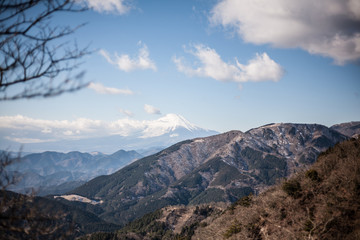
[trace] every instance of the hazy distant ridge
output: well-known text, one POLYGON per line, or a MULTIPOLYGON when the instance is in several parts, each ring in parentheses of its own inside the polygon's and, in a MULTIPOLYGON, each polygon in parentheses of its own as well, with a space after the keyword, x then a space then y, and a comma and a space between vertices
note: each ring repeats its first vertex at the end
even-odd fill
POLYGON ((9 189, 20 192, 24 192, 34 190, 38 194, 42 195, 47 194, 58 194, 63 193, 72 189, 97 176, 110 174, 133 161, 142 157, 144 157, 135 151, 130 151, 120 150, 110 155, 106 155, 98 152, 89 153, 73 152, 66 153, 54 152, 46 152, 26 155, 20 159, 20 161, 10 166, 8 170, 12 171, 16 171, 20 181, 9 189))

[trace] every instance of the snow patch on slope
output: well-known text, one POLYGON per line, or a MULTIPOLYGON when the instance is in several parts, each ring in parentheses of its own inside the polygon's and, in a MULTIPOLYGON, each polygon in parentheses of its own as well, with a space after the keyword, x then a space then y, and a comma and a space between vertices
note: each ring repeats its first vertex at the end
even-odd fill
POLYGON ((90 204, 95 205, 103 203, 103 201, 102 200, 98 201, 92 200, 82 196, 74 194, 70 194, 72 195, 66 195, 54 196, 55 200, 57 198, 63 198, 69 201, 77 201, 85 203, 89 203, 90 204))

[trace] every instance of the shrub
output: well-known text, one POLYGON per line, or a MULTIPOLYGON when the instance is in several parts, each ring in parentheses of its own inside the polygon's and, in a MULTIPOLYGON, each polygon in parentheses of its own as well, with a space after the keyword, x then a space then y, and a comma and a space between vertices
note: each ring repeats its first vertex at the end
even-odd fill
POLYGON ((261 236, 259 222, 259 218, 258 220, 252 223, 250 223, 246 226, 248 233, 248 237, 251 239, 262 239, 261 236))
POLYGON ((241 232, 241 225, 236 219, 232 225, 231 225, 229 229, 228 228, 224 234, 224 237, 227 238, 231 237, 231 236, 240 232, 241 232))
POLYGON ((308 170, 305 174, 305 176, 314 182, 320 182, 321 180, 319 176, 317 171, 313 169, 308 170))
POLYGON ((206 222, 201 222, 200 225, 200 227, 204 228, 204 227, 208 226, 208 223, 206 222))
POLYGON ((304 230, 308 232, 310 232, 313 228, 313 224, 311 220, 307 220, 304 224, 304 230))
POLYGON ((252 201, 252 199, 253 195, 251 194, 247 195, 249 196, 245 196, 239 199, 235 202, 231 204, 228 208, 228 211, 229 209, 231 215, 234 214, 235 207, 239 205, 245 207, 249 207, 251 205, 252 201))
POLYGON ((191 240, 191 238, 194 234, 197 227, 199 226, 199 222, 194 222, 196 223, 193 223, 189 226, 184 226, 181 231, 180 235, 176 235, 179 237, 183 237, 181 239, 187 240, 191 240))
POLYGON ((282 220, 286 218, 287 216, 287 214, 285 208, 281 208, 280 211, 280 220, 282 220))
POLYGON ((239 200, 238 201, 238 205, 246 207, 249 207, 251 205, 252 201, 252 194, 249 195, 244 197, 243 197, 239 200))
POLYGON ((290 196, 295 197, 293 198, 298 198, 301 194, 301 186, 299 182, 297 180, 293 179, 291 180, 289 180, 283 183, 282 188, 282 190, 288 194, 290 196))
POLYGON ((194 214, 203 216, 207 217, 213 210, 213 208, 211 206, 207 205, 208 206, 204 206, 202 207, 196 206, 196 208, 193 212, 194 214))

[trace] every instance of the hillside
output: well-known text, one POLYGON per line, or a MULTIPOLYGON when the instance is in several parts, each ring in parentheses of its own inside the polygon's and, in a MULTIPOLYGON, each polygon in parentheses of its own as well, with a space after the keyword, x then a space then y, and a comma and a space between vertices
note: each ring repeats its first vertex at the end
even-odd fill
POLYGON ((231 202, 250 193, 258 193, 275 183, 277 179, 289 176, 295 172, 308 166, 313 163, 319 153, 341 141, 346 140, 345 136, 324 126, 312 124, 271 124, 244 132, 235 131, 204 138, 199 138, 178 143, 158 153, 139 160, 111 175, 98 177, 70 192, 92 199, 102 200, 103 202, 100 206, 104 211, 99 215, 103 220, 124 224, 147 213, 168 205, 185 204, 198 204, 210 202, 231 202))
POLYGON ((353 121, 355 122, 350 122, 338 124, 331 126, 331 129, 335 130, 345 135, 350 137, 354 137, 354 138, 359 136, 360 134, 360 121, 353 121))
POLYGON ((198 228, 192 239, 321 239, 360 239, 360 139, 352 139, 335 146, 319 156, 317 162, 308 170, 302 172, 290 179, 258 196, 253 198, 245 206, 240 200, 234 207, 215 219, 208 219, 208 225, 203 228, 198 228))
POLYGON ((226 208, 226 204, 222 203, 218 204, 205 204, 193 206, 183 206, 185 205, 169 206, 147 214, 141 218, 131 222, 121 229, 115 232, 97 232, 81 237, 80 240, 92 240, 99 239, 97 240, 108 239, 115 240, 126 239, 139 240, 162 239, 190 239, 196 228, 205 226, 205 220, 208 218, 221 215, 226 208))
POLYGON ((8 191, 0 190, 0 208, 1 212, 0 225, 0 239, 74 239, 79 236, 96 231, 115 231, 119 226, 105 222, 97 217, 96 215, 84 210, 64 204, 59 201, 49 199, 41 197, 34 197, 20 194, 8 191))
POLYGON ((18 181, 16 185, 10 186, 9 190, 24 193, 28 193, 35 189, 36 195, 61 194, 71 190, 81 185, 87 181, 97 176, 101 175, 110 174, 133 161, 143 156, 135 151, 130 151, 120 150, 110 155, 99 153, 87 153, 75 152, 63 153, 46 151, 48 152, 29 154, 23 157, 7 168, 7 171, 11 171, 18 177, 18 181))
POLYGON ((90 240, 95 239, 180 239, 267 239, 271 240, 286 239, 343 239, 354 240, 360 238, 360 139, 353 139, 340 143, 321 154, 316 162, 310 169, 301 171, 291 178, 280 183, 257 196, 250 195, 242 198, 226 208, 222 205, 213 204, 193 206, 169 206, 148 214, 141 218, 130 223, 120 230, 113 233, 97 233, 81 238, 90 240))

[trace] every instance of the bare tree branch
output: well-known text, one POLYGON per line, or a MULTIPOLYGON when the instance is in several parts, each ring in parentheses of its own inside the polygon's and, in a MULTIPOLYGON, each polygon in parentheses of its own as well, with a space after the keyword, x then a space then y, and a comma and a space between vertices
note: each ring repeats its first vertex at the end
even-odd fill
POLYGON ((83 72, 74 76, 72 74, 74 70, 78 68, 81 63, 79 60, 91 52, 86 48, 80 49, 75 42, 72 46, 69 42, 61 42, 61 39, 65 39, 83 25, 79 25, 74 27, 66 26, 62 27, 51 24, 51 18, 57 14, 64 12, 79 12, 87 10, 82 6, 75 4, 75 0, 0 0, 0 101, 14 100, 26 98, 45 97, 55 96, 63 93, 76 91, 87 86, 87 84, 82 82, 79 76, 83 76, 83 72), (62 80, 58 80, 61 76, 62 80))
POLYGON ((13 173, 9 173, 7 170, 8 166, 15 163, 19 161, 21 157, 21 152, 20 150, 17 156, 8 151, 0 151, 0 191, 6 190, 8 187, 17 183, 17 178, 13 173))

